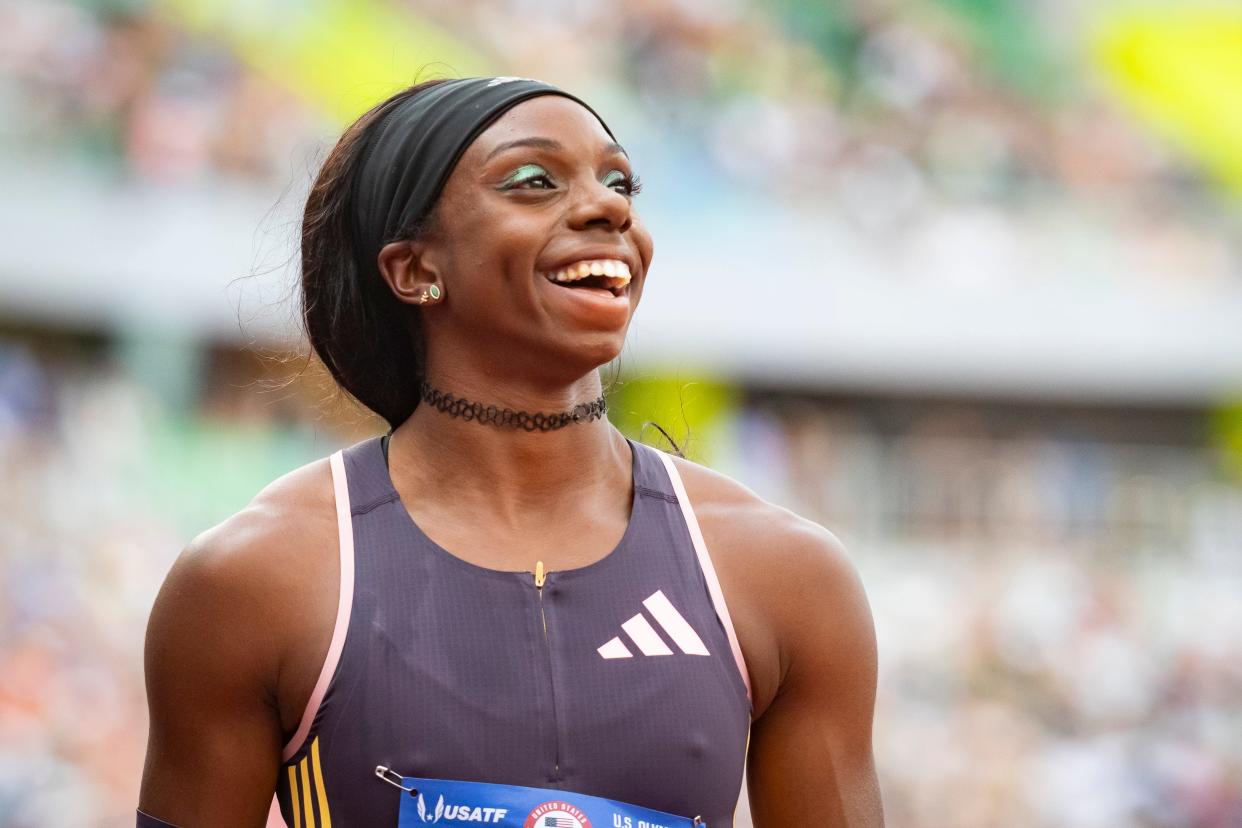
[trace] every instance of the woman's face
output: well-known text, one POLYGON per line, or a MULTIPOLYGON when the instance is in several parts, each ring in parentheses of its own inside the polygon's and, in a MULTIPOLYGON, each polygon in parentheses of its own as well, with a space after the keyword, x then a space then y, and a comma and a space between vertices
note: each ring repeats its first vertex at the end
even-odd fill
POLYGON ((430 373, 462 358, 509 377, 515 370, 535 381, 574 380, 619 355, 653 252, 652 241, 633 209, 633 172, 628 158, 589 111, 567 97, 549 95, 532 98, 508 110, 473 142, 459 161, 440 198, 433 229, 411 247, 410 279, 441 283, 445 297, 422 313, 430 373))

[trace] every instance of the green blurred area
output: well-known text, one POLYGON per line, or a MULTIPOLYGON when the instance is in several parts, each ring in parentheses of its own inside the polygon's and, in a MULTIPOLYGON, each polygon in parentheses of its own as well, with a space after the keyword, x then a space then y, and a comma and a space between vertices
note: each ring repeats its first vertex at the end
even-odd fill
POLYGON ((680 449, 685 456, 698 462, 711 463, 714 450, 721 446, 723 432, 733 420, 741 404, 741 393, 734 384, 707 377, 688 378, 683 373, 646 374, 621 381, 609 392, 608 399, 610 419, 626 436, 664 450, 680 449), (673 441, 672 447, 661 430, 673 441))
POLYGON ((1059 75, 1058 51, 1048 39, 1047 33, 1031 18, 1039 14, 1030 4, 1021 0, 935 0, 935 5, 958 14, 968 30, 972 45, 984 56, 985 64, 996 77, 1034 99, 1051 97, 1058 89, 1064 78, 1059 75))
POLYGON ((290 88, 340 124, 347 124, 382 99, 413 82, 434 77, 491 74, 497 67, 477 50, 417 13, 416 6, 373 0, 310 0, 295 5, 247 0, 160 0, 159 7, 188 30, 228 45, 242 59, 268 77, 290 88))
POLYGON ((1212 414, 1213 441, 1219 452, 1225 472, 1235 481, 1242 482, 1242 392, 1237 397, 1220 405, 1212 414))
POLYGON ((149 429, 143 485, 134 493, 180 532, 188 537, 216 524, 244 507, 262 488, 283 475, 329 452, 331 447, 318 444, 303 431, 272 424, 249 424, 210 420, 193 416, 177 416, 160 419, 149 429))
POLYGON ((913 25, 931 25, 959 30, 964 40, 983 57, 984 65, 995 78, 1034 98, 1048 97, 1058 87, 1049 80, 1058 77, 1059 50, 1049 43, 1040 27, 1032 24, 1032 8, 1017 0, 922 0, 900 4, 900 8, 883 11, 865 4, 815 2, 811 0, 772 0, 761 5, 780 19, 784 31, 791 39, 810 43, 848 86, 858 80, 859 57, 871 33, 882 22, 899 21, 908 18, 913 25))

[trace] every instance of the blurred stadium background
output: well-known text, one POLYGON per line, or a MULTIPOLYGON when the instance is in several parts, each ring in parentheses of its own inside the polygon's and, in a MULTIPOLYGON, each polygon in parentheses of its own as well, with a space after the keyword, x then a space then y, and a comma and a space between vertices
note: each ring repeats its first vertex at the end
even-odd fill
POLYGON ((1236 3, 1021 0, 422 0, 0 0, 0 827, 131 825, 146 731, 140 652, 146 616, 162 575, 190 537, 243 505, 266 481, 381 427, 332 393, 298 337, 295 288, 298 209, 316 165, 347 121, 399 85, 435 75, 516 74, 558 82, 597 104, 627 145, 646 184, 638 203, 658 242, 647 294, 620 364, 609 371, 613 420, 633 435, 653 419, 688 441, 689 452, 837 532, 861 569, 876 616, 881 658, 875 746, 889 824, 897 828, 1242 826, 1242 8, 1236 3))

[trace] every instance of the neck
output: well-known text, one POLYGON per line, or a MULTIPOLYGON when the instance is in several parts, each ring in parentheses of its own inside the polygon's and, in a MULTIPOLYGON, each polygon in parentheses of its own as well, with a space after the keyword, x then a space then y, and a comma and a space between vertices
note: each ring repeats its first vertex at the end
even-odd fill
MULTIPOLYGON (((606 419, 576 423, 548 432, 503 428, 453 417, 422 402, 407 421, 394 431, 389 447, 390 469, 408 483, 410 491, 428 492, 426 500, 449 499, 459 506, 470 505, 514 525, 569 502, 583 503, 583 495, 611 493, 628 489, 630 457, 624 439, 606 419)), ((479 387, 445 378, 428 382, 440 390, 485 406, 548 414, 571 410, 577 405, 594 401, 602 393, 598 371, 562 388, 479 387)))

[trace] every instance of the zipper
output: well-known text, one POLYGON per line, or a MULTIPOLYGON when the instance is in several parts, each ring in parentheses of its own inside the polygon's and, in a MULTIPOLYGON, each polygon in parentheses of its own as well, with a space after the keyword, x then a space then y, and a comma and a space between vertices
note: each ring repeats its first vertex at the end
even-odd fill
POLYGON ((542 561, 537 561, 534 576, 535 585, 539 599, 541 618, 543 625, 543 630, 546 642, 547 636, 547 631, 546 618, 544 617, 542 592, 546 579, 546 572, 542 561))
POLYGON ((553 779, 558 778, 560 769, 559 762, 560 738, 559 718, 557 714, 556 695, 552 669, 552 654, 548 632, 543 591, 548 573, 541 560, 537 561, 533 577, 537 596, 547 662, 549 687, 554 731, 554 766, 553 779))

